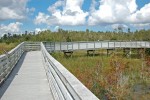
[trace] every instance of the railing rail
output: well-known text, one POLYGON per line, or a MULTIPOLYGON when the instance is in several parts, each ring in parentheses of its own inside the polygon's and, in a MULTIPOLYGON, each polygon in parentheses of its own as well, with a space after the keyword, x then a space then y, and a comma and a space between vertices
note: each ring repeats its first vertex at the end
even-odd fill
POLYGON ((24 51, 27 51, 40 50, 40 42, 23 42, 21 43, 13 49, 11 51, 4 53, 6 54, 0 55, 0 84, 4 82, 4 81, 8 76, 18 61, 22 55, 24 51))
POLYGON ((40 46, 41 48, 40 43, 41 42, 25 42, 24 46, 24 50, 27 51, 31 51, 40 50, 40 46))
POLYGON ((0 55, 0 84, 7 78, 11 71, 14 67, 20 58, 24 51, 24 42, 20 44, 10 51, 7 53, 6 51, 6 54, 0 55))
POLYGON ((150 48, 150 42, 146 41, 83 41, 81 42, 44 42, 45 48, 46 46, 47 51, 51 52, 52 51, 62 51, 67 50, 65 51, 72 50, 70 51, 77 50, 89 50, 104 49, 122 48, 150 48))
POLYGON ((44 58, 45 63, 46 61, 46 69, 49 81, 50 81, 50 85, 51 89, 53 92, 52 92, 54 96, 54 99, 69 100, 99 100, 96 96, 83 85, 76 77, 72 74, 61 64, 50 55, 47 51, 44 45, 43 44, 42 42, 41 45, 41 50, 43 54, 44 58))
POLYGON ((98 100, 98 98, 90 91, 73 75, 61 64, 51 56, 48 52, 48 51, 52 52, 54 51, 73 50, 90 50, 103 49, 122 48, 150 48, 150 42, 144 41, 128 41, 130 42, 120 41, 91 41, 89 42, 43 42, 45 43, 39 42, 24 42, 20 44, 13 49, 9 52, 0 56, 0 83, 2 83, 7 77, 10 73, 13 68, 20 58, 24 51, 28 51, 41 50, 42 52, 45 63, 45 67, 48 78, 50 84, 49 84, 53 94, 54 99, 67 100, 98 100))

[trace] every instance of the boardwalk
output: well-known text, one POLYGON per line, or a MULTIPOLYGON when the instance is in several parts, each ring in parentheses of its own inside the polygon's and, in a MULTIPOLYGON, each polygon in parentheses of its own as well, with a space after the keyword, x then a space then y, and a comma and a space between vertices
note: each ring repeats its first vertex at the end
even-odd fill
POLYGON ((24 53, 20 60, 19 61, 17 65, 14 69, 13 71, 5 82, 6 83, 1 86, 3 87, 0 87, 0 94, 1 100, 53 100, 51 92, 49 86, 47 78, 43 64, 42 55, 41 51, 29 51, 31 52, 24 53))
POLYGON ((49 52, 61 51, 66 52, 72 52, 76 50, 87 50, 87 52, 94 50, 102 49, 106 49, 108 54, 110 49, 111 50, 118 49, 123 49, 123 50, 126 54, 130 53, 131 49, 144 50, 142 49, 150 48, 150 42, 148 41, 127 41, 123 42, 119 41, 91 41, 87 42, 23 42, 7 53, 2 55, 0 55, 0 84, 3 84, 0 88, 0 96, 1 100, 56 100, 100 100, 88 89, 72 74, 60 63, 49 54, 49 52), (7 76, 10 74, 9 78, 7 76))
POLYGON ((88 89, 72 74, 60 63, 49 54, 49 52, 59 51, 63 51, 63 52, 67 51, 84 50, 89 50, 106 49, 107 51, 113 49, 119 48, 126 50, 136 49, 138 50, 146 48, 150 48, 150 42, 144 41, 135 41, 123 42, 113 41, 115 42, 109 41, 95 41, 91 42, 38 42, 23 42, 7 53, 2 55, 0 55, 0 85, 1 83, 0 92, 0 99, 3 100, 100 100, 88 89))
POLYGON ((110 49, 125 48, 134 48, 132 49, 139 48, 150 48, 150 42, 146 41, 125 41, 127 42, 123 41, 124 42, 118 41, 86 41, 88 42, 84 41, 86 42, 44 42, 45 46, 48 51, 60 51, 69 50, 73 51, 78 50, 93 50, 106 49, 110 49))

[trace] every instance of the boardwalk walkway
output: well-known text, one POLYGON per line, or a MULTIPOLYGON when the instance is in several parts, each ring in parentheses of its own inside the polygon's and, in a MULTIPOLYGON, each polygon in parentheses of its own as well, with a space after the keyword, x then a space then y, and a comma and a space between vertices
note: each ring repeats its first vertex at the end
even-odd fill
POLYGON ((24 53, 20 60, 19 61, 17 65, 14 69, 11 74, 5 82, 0 88, 0 100, 53 100, 52 97, 48 83, 47 77, 45 71, 42 60, 42 55, 41 51, 33 51, 25 53, 24 53))
POLYGON ((117 49, 117 48, 126 50, 127 48, 127 53, 129 53, 131 49, 135 49, 139 50, 141 49, 150 48, 150 42, 148 41, 125 41, 121 42, 117 41, 92 41, 86 42, 82 41, 84 42, 23 42, 7 53, 2 55, 0 55, 0 86, 1 84, 0 91, 0 100, 54 100, 52 99, 59 100, 100 100, 89 90, 73 75, 60 63, 52 57, 49 53, 50 52, 60 51, 67 52, 72 52, 76 50, 85 50, 89 51, 101 49, 107 49, 107 51, 117 49), (6 76, 10 74, 9 78, 6 76), (14 70, 11 72, 12 68, 14 70), (25 52, 23 55, 21 54, 25 52), (25 51, 30 51, 28 52, 25 51))

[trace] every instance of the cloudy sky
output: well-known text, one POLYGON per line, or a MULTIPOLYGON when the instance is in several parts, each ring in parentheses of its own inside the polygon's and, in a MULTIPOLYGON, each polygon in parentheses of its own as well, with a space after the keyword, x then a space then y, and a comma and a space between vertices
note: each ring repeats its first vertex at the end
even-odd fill
POLYGON ((55 31, 55 29, 60 27, 61 28, 71 30, 84 30, 87 28, 91 30, 98 31, 110 31, 119 26, 123 26, 125 29, 129 27, 133 30, 140 29, 150 29, 150 0, 0 0, 0 35, 4 33, 18 33, 23 32, 23 34, 25 30, 30 31, 37 31, 47 29, 51 29, 49 30, 55 31))

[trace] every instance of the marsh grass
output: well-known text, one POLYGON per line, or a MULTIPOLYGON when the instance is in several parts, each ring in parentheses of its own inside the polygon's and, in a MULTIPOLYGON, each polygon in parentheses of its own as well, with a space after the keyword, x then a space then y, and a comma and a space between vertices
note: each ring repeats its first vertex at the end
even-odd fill
POLYGON ((60 62, 73 74, 87 87, 99 98, 103 100, 149 100, 150 98, 150 75, 149 71, 150 71, 149 67, 150 63, 150 58, 146 60, 142 61, 144 60, 135 57, 127 58, 121 55, 123 53, 118 50, 110 56, 106 56, 105 50, 98 50, 100 51, 96 51, 97 55, 98 56, 87 56, 85 51, 78 51, 74 52, 72 57, 65 57, 62 52, 53 53, 52 56, 58 60, 60 62), (146 63, 144 65, 144 69, 142 69, 142 63, 146 63), (143 77, 140 76, 143 75, 143 77))
POLYGON ((14 48, 17 44, 18 43, 12 43, 8 44, 4 43, 0 43, 0 55, 5 53, 5 50, 7 52, 14 48))

